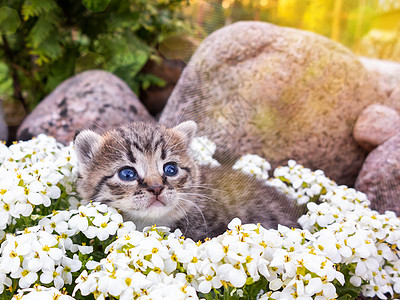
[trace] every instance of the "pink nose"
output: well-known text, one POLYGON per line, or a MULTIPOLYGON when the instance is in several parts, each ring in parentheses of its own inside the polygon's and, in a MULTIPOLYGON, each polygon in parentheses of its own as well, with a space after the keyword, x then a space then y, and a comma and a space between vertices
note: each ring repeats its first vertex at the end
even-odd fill
POLYGON ((162 191, 165 188, 161 185, 154 185, 149 187, 148 186, 147 190, 152 193, 156 196, 160 195, 162 191))

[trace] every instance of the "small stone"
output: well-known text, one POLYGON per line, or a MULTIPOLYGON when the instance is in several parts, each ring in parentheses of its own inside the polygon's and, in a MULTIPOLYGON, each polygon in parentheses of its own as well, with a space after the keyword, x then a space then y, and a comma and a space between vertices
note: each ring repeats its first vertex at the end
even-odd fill
POLYGON ((393 136, 400 131, 400 117, 396 110, 386 106, 377 104, 373 104, 364 109, 359 116, 356 122, 353 133, 355 139, 359 145, 369 152, 393 136))
POLYGON ((154 118, 150 115, 134 93, 130 89, 127 84, 113 74, 104 71, 96 70, 81 73, 61 83, 53 92, 40 102, 40 103, 24 121, 18 130, 17 135, 17 139, 27 140, 41 133, 53 136, 60 142, 66 144, 72 141, 76 132, 82 129, 93 127, 104 129, 116 126, 120 124, 135 121, 154 121, 154 118))
POLYGON ((398 133, 392 137, 371 152, 366 159, 357 178, 355 186, 356 189, 367 194, 368 198, 371 202, 371 208, 380 212, 383 213, 388 210, 394 211, 400 217, 400 133, 398 133))
POLYGON ((365 57, 359 57, 360 61, 367 70, 371 72, 371 74, 375 76, 382 90, 389 96, 392 92, 396 86, 400 84, 400 63, 392 61, 371 58, 365 57))

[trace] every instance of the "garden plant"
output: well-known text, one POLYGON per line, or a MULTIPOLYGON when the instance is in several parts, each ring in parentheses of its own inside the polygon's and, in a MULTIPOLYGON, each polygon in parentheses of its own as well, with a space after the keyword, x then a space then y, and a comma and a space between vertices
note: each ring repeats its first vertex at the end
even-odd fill
MULTIPOLYGON (((224 234, 202 242, 185 238, 180 231, 170 232, 168 228, 152 226, 139 233, 132 222, 124 222, 121 215, 114 209, 99 203, 81 204, 74 187, 77 176, 76 158, 72 145, 64 146, 44 134, 32 140, 16 143, 8 147, 2 144, 0 150, 0 225, 2 241, 0 251, 0 299, 46 299, 142 299, 355 299, 360 292, 366 297, 395 298, 400 291, 399 270, 400 221, 393 212, 379 213, 370 209, 368 200, 364 194, 346 186, 340 186, 326 177, 321 170, 312 171, 289 159, 287 166, 277 167, 269 179, 270 165, 266 160, 255 155, 246 155, 236 162, 234 168, 255 176, 266 184, 274 185, 289 195, 300 205, 306 205, 307 211, 299 220, 301 230, 282 226, 277 229, 266 229, 257 224, 242 224, 239 219, 232 220, 224 234)), ((212 157, 216 145, 204 137, 193 139, 191 148, 198 164, 219 165, 212 157)))

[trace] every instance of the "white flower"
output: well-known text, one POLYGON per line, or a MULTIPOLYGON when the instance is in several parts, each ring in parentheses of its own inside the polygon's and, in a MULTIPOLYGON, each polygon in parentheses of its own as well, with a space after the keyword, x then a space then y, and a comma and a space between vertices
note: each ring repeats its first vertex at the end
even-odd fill
POLYGON ((15 272, 11 273, 11 277, 14 278, 19 278, 19 280, 18 284, 20 288, 26 288, 31 286, 38 278, 38 277, 37 273, 33 272, 26 268, 20 268, 15 272))
POLYGON ((95 291, 97 287, 97 281, 95 277, 93 276, 89 276, 87 271, 85 269, 76 280, 75 282, 77 283, 75 287, 73 293, 73 297, 78 289, 81 293, 84 297, 95 291))
POLYGON ((75 229, 82 232, 86 231, 88 229, 89 223, 86 213, 87 208, 85 207, 87 206, 80 206, 78 209, 78 213, 71 217, 68 222, 69 226, 73 229, 75 229))
POLYGON ((241 171, 245 173, 253 176, 259 179, 264 180, 268 179, 269 175, 268 176, 268 172, 271 168, 271 165, 264 159, 257 155, 248 154, 243 156, 234 164, 233 169, 241 170, 241 171))
POLYGON ((246 272, 245 271, 241 263, 237 262, 237 263, 233 265, 231 264, 224 264, 218 267, 217 272, 219 273, 220 279, 229 282, 235 287, 243 287, 246 282, 247 278, 246 272))
POLYGON ((117 231, 119 222, 118 222, 111 220, 109 215, 102 215, 98 214, 92 221, 94 225, 98 227, 96 235, 99 239, 99 240, 103 241, 107 239, 110 235, 114 235, 117 231))
POLYGON ((152 286, 149 290, 149 296, 148 294, 149 299, 177 300, 192 299, 198 299, 195 289, 193 287, 189 286, 182 282, 172 277, 169 276, 164 278, 162 283, 152 286))
POLYGON ((54 270, 50 270, 44 269, 43 272, 40 277, 40 281, 45 284, 49 284, 49 283, 53 282, 54 286, 59 290, 60 289, 64 286, 64 281, 61 276, 61 275, 63 271, 63 267, 59 266, 54 270))
POLYGON ((80 270, 82 266, 82 263, 77 255, 74 255, 74 258, 72 259, 68 257, 64 256, 62 257, 62 261, 61 263, 64 268, 62 269, 61 276, 65 283, 67 284, 71 284, 73 280, 72 275, 71 273, 80 270))
POLYGON ((2 272, 0 272, 0 294, 2 294, 4 290, 5 286, 8 287, 10 287, 12 284, 12 280, 6 276, 6 274, 2 272))
POLYGON ((199 165, 203 165, 218 166, 221 165, 212 157, 215 152, 216 148, 215 144, 205 137, 196 137, 192 139, 190 146, 190 152, 192 156, 199 165))
POLYGON ((23 235, 18 238, 12 235, 7 235, 6 240, 2 243, 1 247, 0 266, 0 270, 5 273, 15 273, 20 268, 21 264, 20 257, 24 257, 31 251, 30 246, 32 242, 32 236, 28 235, 23 235))
POLYGON ((52 300, 56 299, 61 300, 75 300, 74 298, 65 294, 64 294, 55 288, 49 288, 40 286, 36 286, 33 288, 27 288, 18 290, 18 294, 15 294, 12 299, 15 300, 35 300, 39 299, 44 300, 52 300))

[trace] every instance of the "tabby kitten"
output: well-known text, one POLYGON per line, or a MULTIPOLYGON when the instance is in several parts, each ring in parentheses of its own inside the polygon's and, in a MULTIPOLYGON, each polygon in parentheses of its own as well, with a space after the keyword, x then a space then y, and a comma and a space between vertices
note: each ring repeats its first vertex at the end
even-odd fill
POLYGON ((235 217, 239 217, 243 223, 260 223, 267 228, 276 228, 278 224, 295 227, 297 218, 296 209, 287 197, 272 187, 264 184, 258 180, 226 166, 215 167, 199 166, 191 156, 188 150, 192 138, 195 134, 197 126, 194 121, 186 121, 173 128, 154 123, 136 122, 109 130, 101 134, 91 130, 84 130, 77 135, 74 142, 79 162, 79 178, 77 184, 78 192, 85 201, 99 201, 120 210, 125 220, 133 220, 139 230, 152 225, 167 226, 173 229, 180 228, 185 236, 196 240, 219 235, 225 231, 229 222, 235 217))

